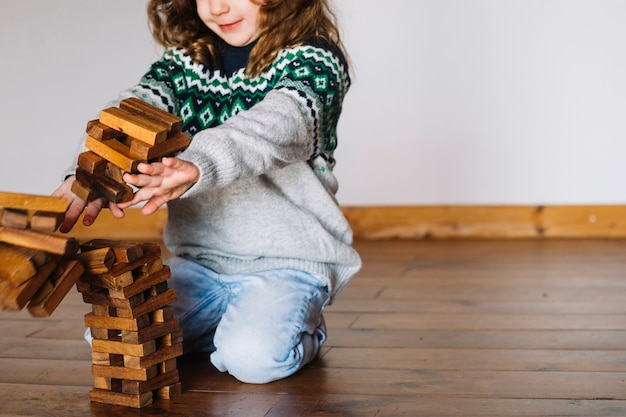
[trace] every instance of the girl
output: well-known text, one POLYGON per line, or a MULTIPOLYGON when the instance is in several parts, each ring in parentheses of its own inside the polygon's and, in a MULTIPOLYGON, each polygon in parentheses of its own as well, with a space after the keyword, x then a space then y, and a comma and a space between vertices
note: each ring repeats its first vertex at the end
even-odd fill
POLYGON ((125 208, 144 201, 142 212, 148 215, 167 203, 168 220, 164 234, 165 245, 177 256, 170 261, 172 276, 169 282, 179 295, 174 307, 183 329, 185 351, 211 352, 210 360, 221 372, 228 372, 244 383, 265 383, 291 375, 313 359, 327 336, 322 311, 360 268, 360 258, 351 246, 352 234, 334 196, 338 185, 333 173, 337 123, 350 81, 338 30, 326 0, 150 0, 147 8, 155 40, 166 48, 163 57, 153 65, 138 84, 117 99, 135 96, 181 117, 192 142, 184 152, 156 163, 138 165, 139 174, 123 176, 125 181, 140 188, 132 201, 116 205, 99 200, 85 203, 70 192, 75 167, 68 171, 65 183, 54 192, 71 200, 62 231, 70 230, 84 210, 84 223, 90 225, 106 203, 115 217, 122 217, 125 208))

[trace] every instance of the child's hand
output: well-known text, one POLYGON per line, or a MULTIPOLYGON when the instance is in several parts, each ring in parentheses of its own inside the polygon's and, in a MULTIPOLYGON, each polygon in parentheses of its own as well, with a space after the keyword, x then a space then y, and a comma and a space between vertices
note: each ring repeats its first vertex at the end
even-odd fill
POLYGON ((124 212, 113 203, 109 203, 105 198, 99 198, 87 203, 71 192, 71 188, 72 184, 75 180, 75 176, 69 176, 52 194, 52 196, 65 198, 68 202, 68 208, 65 214, 65 218, 59 229, 61 232, 66 233, 70 231, 76 223, 84 210, 83 223, 86 226, 91 226, 104 206, 108 205, 114 217, 119 218, 124 217, 124 212))
POLYGON ((118 204, 119 208, 124 209, 146 200, 146 203, 141 210, 143 214, 152 214, 160 207, 169 201, 178 198, 191 187, 194 183, 198 181, 200 174, 198 167, 191 163, 175 157, 163 158, 161 162, 156 162, 149 164, 143 163, 139 164, 138 169, 141 174, 124 174, 124 181, 140 188, 135 194, 134 198, 130 201, 118 204))

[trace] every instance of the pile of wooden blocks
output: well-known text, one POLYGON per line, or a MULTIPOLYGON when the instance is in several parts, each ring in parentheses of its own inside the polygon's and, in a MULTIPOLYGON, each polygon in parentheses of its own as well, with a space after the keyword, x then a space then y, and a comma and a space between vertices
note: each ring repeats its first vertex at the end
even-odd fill
POLYGON ((143 244, 102 240, 93 240, 81 246, 81 260, 87 270, 76 284, 86 303, 92 304, 92 312, 85 316, 85 325, 90 327, 92 336, 92 371, 96 387, 89 392, 92 401, 129 407, 140 408, 152 403, 154 397, 169 399, 182 393, 176 358, 182 354, 182 332, 169 304, 176 299, 176 291, 167 287, 170 270, 162 261, 160 247, 156 244, 143 244))
POLYGON ((0 208, 1 212, 0 231, 0 301, 3 310, 20 311, 28 304, 28 310, 33 316, 44 317, 50 316, 78 279, 83 272, 83 266, 74 258, 80 248, 77 239, 60 236, 54 233, 62 223, 68 203, 64 198, 0 192, 0 208))
POLYGON ((137 173, 138 163, 159 161, 166 156, 171 156, 185 149, 190 143, 190 137, 182 132, 182 119, 136 98, 128 98, 120 102, 119 107, 111 107, 101 111, 100 118, 87 123, 85 146, 89 150, 79 155, 76 179, 72 186, 72 192, 85 201, 89 201, 101 197, 115 203, 132 200, 134 189, 123 181, 124 172, 137 173))

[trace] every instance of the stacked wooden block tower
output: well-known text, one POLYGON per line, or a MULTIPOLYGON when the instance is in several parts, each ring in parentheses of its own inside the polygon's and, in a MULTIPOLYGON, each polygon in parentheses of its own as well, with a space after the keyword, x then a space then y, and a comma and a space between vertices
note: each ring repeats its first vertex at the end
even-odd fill
MULTIPOLYGON (((49 316, 75 283, 85 302, 92 304, 92 312, 85 316, 85 323, 92 333, 92 370, 95 386, 90 392, 91 401, 137 408, 151 404, 154 398, 171 398, 181 393, 176 358, 182 354, 182 332, 169 304, 176 299, 176 293, 166 285, 171 271, 163 264, 159 245, 97 239, 81 244, 76 240, 55 233, 65 217, 69 202, 62 198, 0 192, 0 302, 3 309, 22 310, 26 305, 33 316, 49 316)), ((117 203, 132 200, 134 189, 123 181, 124 172, 136 173, 139 162, 153 162, 180 152, 189 145, 190 139, 182 130, 182 119, 135 98, 120 101, 120 106, 102 110, 99 119, 87 123, 86 151, 79 155, 72 191, 86 202, 101 197, 117 203)))
POLYGON ((85 325, 91 328, 94 387, 89 393, 92 401, 138 408, 151 404, 154 397, 168 399, 180 394, 181 388, 175 359, 182 354, 182 332, 169 304, 176 299, 176 292, 166 286, 171 270, 162 263, 160 247, 156 244, 142 244, 101 240, 93 240, 82 245, 81 257, 86 270, 76 285, 85 302, 92 304, 92 312, 85 316, 85 325))
POLYGON ((90 201, 101 196, 116 203, 132 200, 134 189, 122 180, 124 172, 137 173, 137 167, 140 162, 155 162, 166 156, 174 155, 187 147, 190 142, 189 136, 182 132, 182 119, 136 98, 128 98, 120 102, 119 108, 113 107, 102 110, 99 119, 87 122, 85 146, 89 150, 78 155, 77 181, 73 182, 72 191, 83 200, 90 201))
POLYGON ((67 294, 83 272, 83 266, 74 258, 79 249, 79 243, 74 239, 54 234, 63 220, 68 204, 64 198, 0 192, 0 209, 1 213, 0 232, 0 302, 3 310, 20 311, 27 305, 31 315, 43 317, 51 315, 61 301, 67 294))

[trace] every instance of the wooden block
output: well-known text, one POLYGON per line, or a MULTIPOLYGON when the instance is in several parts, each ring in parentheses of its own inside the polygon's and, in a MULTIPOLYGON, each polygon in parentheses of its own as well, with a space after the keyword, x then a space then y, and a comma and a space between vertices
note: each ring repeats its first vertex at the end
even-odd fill
POLYGON ((75 179, 71 186, 71 191, 79 198, 84 201, 89 202, 99 197, 99 194, 95 190, 91 189, 88 185, 81 182, 75 179))
POLYGON ((139 259, 143 256, 143 247, 141 243, 124 241, 119 241, 104 239, 93 239, 87 242, 86 242, 81 245, 81 250, 86 251, 108 247, 114 252, 116 262, 128 263, 133 262, 139 259))
POLYGON ((162 337, 157 340, 157 345, 160 350, 167 346, 174 346, 183 343, 183 337, 182 328, 176 331, 162 337))
POLYGON ((165 386, 173 385, 179 382, 179 373, 177 369, 170 372, 158 375, 154 377, 144 381, 130 378, 122 382, 122 391, 129 394, 141 394, 153 391, 165 386))
POLYGON ((99 274, 109 272, 115 263, 115 256, 111 248, 103 247, 81 252, 81 253, 77 255, 77 258, 83 265, 87 274, 99 274))
POLYGON ((120 317, 137 317, 144 314, 147 314, 157 309, 167 306, 176 300, 176 293, 174 289, 169 289, 158 296, 147 299, 146 301, 134 307, 130 308, 121 307, 117 308, 117 315, 120 317))
MULTIPOLYGON (((114 276, 109 275, 111 274, 89 275, 84 275, 81 279, 82 282, 94 287, 113 289, 120 288, 132 284, 134 281, 134 279, 132 271, 128 271, 121 274, 114 276)), ((115 265, 112 267, 115 268, 115 265)))
POLYGON ((162 363, 176 358, 182 356, 183 352, 183 347, 182 342, 177 344, 158 348, 154 353, 141 357, 125 355, 124 358, 124 366, 131 368, 144 368, 162 363))
POLYGON ((88 149, 127 172, 137 173, 137 165, 142 162, 147 162, 146 160, 142 160, 131 155, 129 147, 118 141, 113 139, 112 140, 100 141, 87 135, 85 142, 85 145, 88 149))
POLYGON ((124 366, 124 356, 122 355, 98 352, 92 352, 92 364, 96 365, 105 366, 117 366, 119 367, 124 366))
POLYGON ((0 279, 8 281, 14 286, 19 286, 34 276, 37 271, 34 263, 32 262, 25 249, 18 247, 4 244, 0 244, 0 279))
POLYGON ((0 192, 0 207, 11 209, 54 212, 65 213, 68 207, 68 201, 64 198, 60 197, 44 196, 33 195, 4 192, 0 192))
POLYGON ((133 261, 127 263, 121 262, 115 264, 112 268, 110 272, 94 277, 85 277, 85 279, 93 285, 104 287, 111 289, 119 289, 132 283, 134 280, 130 274, 131 280, 128 279, 126 274, 144 266, 161 258, 161 250, 158 244, 148 243, 150 244, 141 244, 143 256, 133 261))
POLYGON ((35 294, 44 283, 56 266, 56 261, 51 261, 39 268, 39 269, 33 277, 21 285, 10 289, 2 301, 2 306, 4 310, 18 311, 23 309, 26 304, 30 301, 35 294))
POLYGON ((112 107, 107 109, 102 110, 100 114, 100 122, 132 137, 152 145, 162 142, 167 138, 168 132, 168 126, 163 123, 155 122, 144 117, 140 117, 119 108, 112 107))
POLYGON ((21 229, 28 229, 30 226, 28 210, 6 209, 2 210, 2 215, 0 225, 5 226, 21 229))
POLYGON ((155 122, 167 125, 169 134, 174 134, 182 131, 182 119, 173 114, 159 108, 135 97, 131 97, 121 101, 119 105, 120 108, 132 114, 149 119, 155 122))
MULTIPOLYGON (((83 300, 86 303, 112 307, 116 308, 116 313, 118 317, 133 318, 150 312, 144 312, 133 315, 134 310, 146 302, 142 293, 129 299, 117 299, 109 297, 107 289, 103 289, 91 287, 88 291, 82 292, 83 300)), ((82 280, 82 277, 79 281, 79 284, 82 280)))
POLYGON ((133 197, 133 189, 127 185, 118 183, 105 176, 95 176, 86 172, 80 168, 77 168, 76 175, 77 180, 97 192, 99 196, 103 197, 108 200, 117 203, 131 200, 133 197))
POLYGON ((90 390, 90 401, 95 402, 108 404, 134 408, 142 408, 151 404, 152 404, 153 400, 152 392, 137 395, 121 393, 94 388, 90 390))
POLYGON ((65 218, 65 213, 54 213, 38 211, 34 213, 31 217, 30 222, 30 229, 34 231, 49 233, 55 232, 60 226, 63 222, 65 218))
POLYGON ((52 314, 80 277, 84 271, 82 264, 76 260, 71 260, 60 263, 52 274, 55 280, 52 290, 47 293, 44 288, 41 295, 37 292, 28 306, 28 310, 31 315, 37 317, 47 317, 52 314))
POLYGON ((172 358, 158 364, 157 366, 158 368, 159 374, 164 374, 172 371, 176 369, 177 369, 177 362, 176 358, 172 358))
POLYGON ((122 366, 98 365, 92 365, 92 372, 93 376, 98 377, 112 378, 125 380, 142 381, 148 381, 158 376, 158 370, 156 366, 148 367, 150 368, 139 369, 127 368, 122 366))
POLYGON ((179 382, 172 385, 162 387, 152 393, 158 398, 169 400, 177 397, 182 395, 182 384, 179 382))
POLYGON ((104 158, 92 151, 87 151, 79 154, 78 158, 77 165, 85 171, 91 174, 96 175, 105 175, 108 161, 104 158))
POLYGON ((113 317, 111 313, 114 312, 114 309, 108 306, 92 305, 92 312, 94 316, 101 317, 113 317))
POLYGON ((141 344, 129 344, 118 341, 106 340, 101 340, 93 339, 92 351, 97 352, 109 353, 116 354, 134 356, 146 356, 156 351, 156 344, 154 340, 141 344))
POLYGON ((181 132, 169 136, 165 141, 155 145, 149 145, 144 142, 131 138, 129 142, 130 144, 130 154, 137 158, 148 160, 148 161, 159 160, 166 156, 171 156, 187 148, 191 142, 191 138, 186 134, 181 132))
POLYGON ((154 322, 164 322, 173 318, 174 316, 174 311, 173 307, 169 306, 168 306, 161 309, 154 310, 151 314, 151 321, 154 322))
POLYGON ((121 168, 112 163, 107 161, 105 172, 105 176, 113 180, 114 181, 122 184, 125 183, 123 177, 125 171, 121 168))
POLYGON ((125 138, 126 134, 114 129, 113 128, 102 123, 98 120, 92 120, 87 123, 86 132, 89 136, 93 137, 100 140, 119 139, 125 138))
POLYGON ((161 270, 156 273, 137 279, 131 284, 120 289, 110 289, 109 294, 112 298, 128 298, 140 293, 168 280, 171 276, 171 272, 169 266, 164 266, 161 270))
POLYGON ((74 255, 78 252, 79 244, 75 238, 68 238, 56 235, 49 234, 0 226, 0 241, 8 243, 13 245, 64 256, 74 255))
POLYGON ((106 390, 116 392, 122 392, 122 380, 118 379, 98 377, 94 377, 94 388, 99 389, 106 390))
POLYGON ((119 342, 121 339, 120 334, 118 330, 110 329, 95 328, 91 328, 91 335, 94 339, 110 341, 115 341, 119 342))
POLYGON ((120 331, 138 331, 150 325, 149 316, 146 315, 135 318, 130 318, 108 317, 97 316, 92 313, 87 313, 84 318, 85 326, 93 328, 99 328, 114 329, 120 331))
POLYGON ((179 319, 176 318, 162 323, 155 323, 138 331, 122 330, 122 342, 136 344, 141 344, 172 333, 180 329, 179 319))

